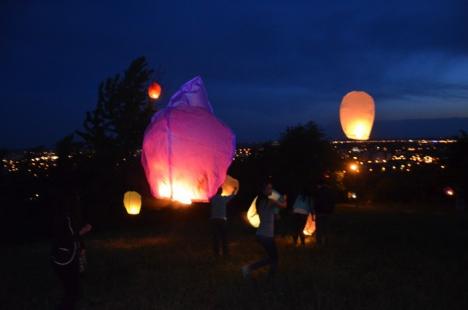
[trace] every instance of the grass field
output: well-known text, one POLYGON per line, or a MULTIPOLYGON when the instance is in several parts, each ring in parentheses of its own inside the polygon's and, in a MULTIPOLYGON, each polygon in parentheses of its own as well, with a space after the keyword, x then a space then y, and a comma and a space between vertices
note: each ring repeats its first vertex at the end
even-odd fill
MULTIPOLYGON (((451 213, 427 214, 344 208, 339 208, 333 220, 332 238, 329 247, 317 248, 312 240, 305 248, 294 248, 288 238, 279 237, 280 264, 278 276, 272 281, 267 279, 264 273, 255 274, 254 279, 248 282, 241 277, 240 266, 259 257, 262 253, 254 238, 253 232, 240 221, 230 222, 231 257, 219 260, 212 257, 208 230, 202 216, 192 216, 188 210, 186 214, 153 229, 146 227, 94 234, 87 240, 89 267, 84 280, 84 296, 80 304, 80 309, 468 309, 468 232, 466 219, 451 213)), ((35 244, 7 247, 2 256, 0 280, 1 309, 53 309, 61 290, 48 262, 48 243, 35 244)))

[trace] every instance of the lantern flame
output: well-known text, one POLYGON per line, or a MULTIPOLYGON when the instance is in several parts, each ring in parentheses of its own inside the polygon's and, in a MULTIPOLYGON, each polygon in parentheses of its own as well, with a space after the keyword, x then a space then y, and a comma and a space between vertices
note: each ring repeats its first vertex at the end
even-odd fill
POLYGON ((159 188, 159 193, 161 198, 165 198, 173 200, 181 203, 182 204, 188 205, 192 204, 192 200, 197 200, 197 196, 194 192, 191 187, 177 182, 173 182, 172 192, 170 185, 166 183, 160 183, 159 188))
POLYGON ((356 122, 356 123, 352 125, 350 130, 355 139, 360 140, 367 140, 368 138, 368 136, 366 137, 367 132, 365 124, 364 124, 361 122, 356 122))

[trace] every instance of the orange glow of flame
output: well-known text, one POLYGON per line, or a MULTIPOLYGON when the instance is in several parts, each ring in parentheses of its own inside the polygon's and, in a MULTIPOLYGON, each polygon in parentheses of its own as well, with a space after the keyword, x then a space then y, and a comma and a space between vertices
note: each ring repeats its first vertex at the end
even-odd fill
POLYGON ((352 125, 350 131, 350 135, 353 136, 353 139, 360 140, 366 140, 368 139, 368 135, 367 131, 366 124, 363 123, 358 121, 352 125))
POLYGON ((174 201, 180 202, 181 204, 188 205, 192 204, 192 201, 197 199, 199 196, 193 188, 180 182, 174 182, 172 188, 172 192, 170 184, 164 183, 159 183, 159 193, 161 198, 165 198, 170 199, 174 201))

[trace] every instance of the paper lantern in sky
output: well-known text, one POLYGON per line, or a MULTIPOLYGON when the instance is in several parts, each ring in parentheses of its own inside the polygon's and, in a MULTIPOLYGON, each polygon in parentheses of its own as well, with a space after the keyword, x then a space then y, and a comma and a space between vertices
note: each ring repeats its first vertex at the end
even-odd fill
POLYGON ((235 149, 235 136, 229 127, 219 120, 214 114, 201 77, 196 77, 183 85, 172 97, 167 107, 155 114, 145 132, 142 150, 142 164, 153 196, 157 198, 166 198, 186 204, 193 202, 206 202, 215 194, 226 178, 226 172, 232 160, 235 149))
MULTIPOLYGON (((250 225, 256 228, 258 228, 260 224, 260 218, 257 212, 256 205, 257 197, 259 196, 256 196, 252 202, 247 212, 247 219, 250 225)), ((269 199, 271 199, 275 201, 277 201, 281 198, 281 194, 280 194, 275 190, 273 190, 271 196, 270 194, 269 199)))
POLYGON ((140 213, 142 200, 141 199, 141 195, 137 192, 133 191, 129 191, 124 194, 124 198, 123 200, 124 206, 128 214, 133 215, 137 215, 140 213))
POLYGON ((314 221, 311 213, 309 213, 305 226, 303 230, 304 235, 309 236, 310 236, 314 233, 316 228, 315 227, 315 221, 314 221))
POLYGON ((148 95, 150 98, 155 100, 159 98, 160 97, 162 88, 161 87, 157 82, 152 82, 148 88, 148 95))
POLYGON ((236 179, 228 175, 227 175, 225 180, 223 184, 222 185, 222 196, 230 196, 236 193, 234 192, 239 190, 239 181, 236 179))
POLYGON ((342 128, 345 134, 349 139, 360 140, 368 140, 373 126, 375 115, 375 104, 373 98, 365 92, 361 91, 352 91, 345 95, 342 100, 340 108, 340 120, 342 128))

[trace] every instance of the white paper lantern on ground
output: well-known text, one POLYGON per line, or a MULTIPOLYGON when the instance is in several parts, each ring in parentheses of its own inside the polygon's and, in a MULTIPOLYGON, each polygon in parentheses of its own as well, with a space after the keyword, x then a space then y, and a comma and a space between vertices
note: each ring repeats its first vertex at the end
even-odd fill
POLYGON ((142 201, 141 196, 138 192, 133 191, 129 191, 124 194, 124 198, 123 200, 124 206, 128 214, 133 215, 137 215, 140 213, 142 201))

